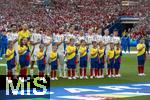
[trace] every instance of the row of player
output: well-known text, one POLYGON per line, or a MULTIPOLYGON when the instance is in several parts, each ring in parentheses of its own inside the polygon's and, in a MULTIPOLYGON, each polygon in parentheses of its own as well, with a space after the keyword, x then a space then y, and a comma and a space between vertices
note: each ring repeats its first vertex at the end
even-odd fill
MULTIPOLYGON (((113 41, 106 45, 110 45, 110 50, 109 48, 106 52, 106 46, 102 41, 98 43, 94 40, 93 39, 91 48, 88 47, 86 41, 82 39, 79 46, 75 46, 75 42, 73 38, 70 38, 69 43, 66 48, 64 56, 67 58, 66 62, 64 61, 67 65, 66 68, 68 71, 68 79, 76 79, 77 71, 77 65, 79 61, 80 73, 80 78, 87 78, 86 68, 89 60, 90 64, 90 78, 96 77, 97 78, 102 78, 104 77, 103 70, 105 62, 107 61, 108 77, 120 77, 119 71, 120 67, 121 59, 121 48, 119 43, 117 43, 115 48, 113 41), (106 59, 104 58, 107 57, 106 59)), ((40 44, 39 49, 36 54, 37 59, 37 63, 39 71, 39 76, 44 78, 44 74, 46 65, 47 63, 49 68, 51 64, 51 79, 53 80, 57 80, 56 73, 58 72, 56 72, 60 63, 59 55, 57 50, 58 44, 54 43, 52 47, 52 49, 49 55, 46 54, 47 49, 44 49, 45 45, 44 44, 40 44), (49 57, 48 61, 46 58, 48 58, 49 57)), ((27 38, 22 38, 18 47, 19 59, 19 63, 21 68, 20 71, 20 75, 22 76, 26 76, 27 74, 27 68, 30 64, 30 60, 31 54, 29 49, 28 42, 27 38)), ((13 43, 15 42, 10 41, 8 47, 7 51, 5 56, 7 60, 8 72, 8 76, 12 75, 12 70, 16 65, 15 61, 17 60, 15 58, 16 54, 15 50, 13 48, 13 43)), ((141 39, 139 44, 137 45, 138 53, 138 65, 139 75, 142 76, 144 75, 145 52, 145 50, 144 40, 142 39, 141 39)), ((10 81, 10 77, 9 76, 9 79, 10 81)))
MULTIPOLYGON (((74 53, 73 52, 69 53, 67 53, 67 48, 71 47, 70 48, 69 50, 71 51, 73 50, 72 46, 68 46, 70 45, 70 39, 72 39, 74 40, 73 45, 75 45, 75 48, 78 48, 78 50, 81 45, 80 41, 82 40, 85 41, 86 45, 86 46, 90 51, 89 53, 88 51, 88 58, 91 58, 90 55, 91 49, 93 48, 92 44, 93 42, 97 44, 99 44, 99 42, 102 42, 105 46, 104 48, 106 53, 110 50, 110 45, 108 44, 116 44, 120 43, 120 38, 117 36, 118 34, 117 30, 114 30, 113 35, 111 38, 109 35, 109 31, 107 30, 105 30, 105 35, 103 36, 97 33, 93 33, 93 29, 89 29, 87 34, 83 34, 85 33, 82 31, 80 31, 78 35, 76 34, 75 33, 72 28, 65 34, 63 34, 63 32, 60 28, 60 32, 59 30, 58 34, 53 34, 51 37, 50 34, 42 34, 35 31, 34 30, 31 34, 28 29, 26 25, 25 24, 22 28, 22 30, 17 33, 16 31, 12 31, 12 32, 7 34, 8 38, 9 41, 13 41, 14 47, 15 52, 16 50, 16 60, 17 64, 20 63, 21 71, 20 69, 20 74, 26 73, 26 67, 30 65, 29 64, 31 65, 30 72, 31 76, 33 74, 34 64, 37 60, 39 60, 37 55, 40 50, 39 47, 41 43, 44 47, 45 49, 44 48, 45 55, 49 55, 44 58, 46 58, 46 62, 49 62, 50 52, 52 52, 52 44, 55 45, 53 44, 57 45, 57 51, 59 55, 59 58, 60 66, 64 66, 63 67, 59 67, 59 72, 60 76, 66 76, 64 75, 66 74, 62 75, 62 73, 65 73, 66 67, 65 68, 65 63, 68 67, 69 59, 69 55, 74 55, 74 53), (64 60, 65 54, 67 57, 67 62, 66 64, 64 60), (19 47, 18 45, 19 42, 19 47)), ((48 67, 47 73, 51 72, 50 71, 50 68, 48 63, 46 63, 47 69, 48 67)), ((6 52, 7 63, 11 59, 8 59, 7 54, 6 52)), ((9 56, 9 52, 8 52, 9 57, 10 55, 12 56, 13 53, 12 52, 9 56)), ((106 55, 105 59, 107 59, 108 54, 107 54, 106 55)), ((145 44, 141 44, 143 48, 143 46, 145 44)), ((105 67, 107 67, 107 64, 105 64, 105 67)), ((78 53, 78 55, 80 55, 79 52, 78 53)), ((75 60, 76 62, 76 59, 72 59, 75 60)), ((42 74, 43 76, 43 73, 39 73, 42 74)), ((143 49, 142 53, 144 51, 143 49)), ((42 61, 38 62, 41 63, 41 62, 42 61)), ((91 62, 90 66, 92 64, 91 62)), ((88 62, 90 61, 89 59, 88 62)))
MULTIPOLYGON (((98 78, 103 77, 104 77, 103 72, 104 65, 105 59, 105 46, 103 42, 99 42, 99 44, 94 40, 92 41, 92 45, 90 49, 89 51, 86 43, 85 40, 81 40, 81 42, 79 46, 75 46, 74 42, 75 42, 73 38, 71 38, 67 47, 64 55, 67 59, 65 63, 67 64, 68 74, 68 78, 71 79, 71 78, 76 79, 75 74, 78 61, 81 69, 80 76, 81 74, 81 78, 86 77, 86 69, 88 61, 90 61, 91 65, 91 68, 90 75, 92 79, 94 75, 98 78), (99 70, 101 70, 101 74, 100 75, 99 70), (89 58, 90 56, 90 60, 88 60, 89 58), (99 45, 99 49, 98 47, 99 45)), ((52 49, 49 55, 46 54, 47 48, 46 50, 44 49, 45 45, 44 44, 40 44, 39 46, 39 50, 37 52, 35 56, 37 59, 37 63, 39 71, 39 76, 41 76, 43 77, 44 75, 46 64, 50 64, 51 66, 51 77, 52 79, 56 79, 56 71, 59 65, 59 55, 57 49, 57 43, 55 43, 54 45, 53 43, 52 49), (48 60, 45 58, 49 58, 48 60)), ((109 77, 111 77, 113 68, 115 69, 115 73, 119 78, 119 74, 118 71, 120 67, 121 51, 120 44, 118 43, 115 52, 114 49, 114 44, 112 43, 110 43, 110 50, 107 52, 108 60, 107 60, 109 64, 108 67, 108 73, 109 77), (115 63, 115 67, 113 66, 115 63)), ((20 73, 22 76, 26 75, 27 67, 30 63, 30 59, 31 53, 29 49, 27 38, 23 38, 22 40, 21 38, 20 44, 18 47, 19 59, 19 63, 21 68, 20 73)), ((15 68, 16 64, 16 58, 15 60, 16 55, 16 51, 13 48, 13 42, 11 41, 10 40, 7 51, 5 56, 7 60, 8 70, 8 75, 12 75, 12 69, 15 68)))
MULTIPOLYGON (((88 64, 89 64, 90 74, 91 75, 89 75, 91 79, 96 78, 104 78, 104 68, 106 64, 107 66, 107 74, 109 78, 112 77, 121 77, 120 73, 119 72, 121 61, 122 52, 120 44, 118 42, 116 45, 112 42, 111 41, 108 45, 111 47, 107 50, 106 51, 106 46, 102 41, 98 43, 94 40, 92 41, 92 45, 88 52, 87 42, 86 44, 85 40, 81 40, 80 46, 78 47, 77 48, 74 44, 74 39, 70 39, 70 43, 69 43, 67 48, 66 49, 67 62, 66 60, 68 75, 68 79, 76 79, 78 75, 77 73, 79 68, 80 75, 79 73, 80 79, 86 79, 88 78, 87 69, 88 64)), ((144 39, 142 38, 141 38, 139 43, 137 46, 138 54, 137 52, 138 70, 138 75, 141 76, 145 76, 144 71, 144 66, 146 58, 145 49, 144 39)), ((51 64, 51 79, 53 80, 57 80, 57 74, 56 76, 57 71, 58 63, 55 62, 53 66, 53 64, 51 64)), ((56 54, 58 50, 54 49, 55 50, 56 54)), ((55 46, 53 47, 56 48, 55 46)), ((51 53, 49 54, 51 55, 51 53)), ((51 58, 51 56, 49 57, 51 58)))
MULTIPOLYGON (((87 44, 91 44, 93 40, 100 41, 104 41, 105 43, 106 44, 113 40, 117 40, 115 41, 114 42, 116 43, 120 41, 119 37, 117 37, 117 31, 114 31, 115 34, 113 38, 108 35, 109 33, 109 31, 107 29, 105 32, 105 36, 102 37, 101 35, 95 33, 94 35, 93 33, 93 29, 89 29, 88 34, 85 35, 82 30, 77 36, 73 30, 73 28, 70 28, 69 32, 68 32, 65 34, 53 34, 53 36, 50 36, 50 34, 46 34, 36 33, 36 31, 32 31, 31 35, 26 25, 23 25, 22 30, 17 33, 15 28, 16 27, 12 28, 12 32, 8 33, 7 34, 8 40, 14 42, 14 46, 15 50, 17 53, 16 57, 17 59, 17 63, 19 62, 18 49, 18 43, 20 43, 20 40, 25 37, 29 39, 27 40, 31 43, 28 43, 29 49, 30 47, 31 64, 31 68, 30 73, 33 74, 33 66, 36 60, 37 60, 36 55, 38 50, 39 52, 39 47, 40 43, 44 43, 45 47, 46 45, 47 50, 46 54, 49 55, 50 52, 52 47, 51 46, 52 43, 57 43, 58 47, 58 50, 60 54, 61 64, 64 64, 63 58, 64 52, 66 48, 67 44, 68 45, 70 37, 75 39, 75 44, 77 45, 81 44, 79 42, 81 39, 86 40, 87 44), (30 36, 30 40, 29 38, 30 36)), ((60 27, 59 31, 60 29, 59 33, 63 33, 62 29, 60 27)), ((50 57, 47 57, 47 61, 48 59, 50 57)), ((60 71, 62 74, 61 70, 60 71)), ((109 49, 109 46, 108 47, 109 49)))

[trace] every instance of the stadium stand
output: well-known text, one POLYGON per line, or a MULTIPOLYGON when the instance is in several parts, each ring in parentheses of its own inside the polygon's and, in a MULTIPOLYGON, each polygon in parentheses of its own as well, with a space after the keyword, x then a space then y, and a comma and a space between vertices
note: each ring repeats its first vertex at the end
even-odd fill
MULTIPOLYGON (((148 0, 134 0, 137 2, 133 5, 129 6, 123 6, 121 2, 123 0, 104 0, 100 2, 98 1, 100 0, 51 0, 53 4, 53 5, 48 6, 44 6, 34 2, 35 0, 7 0, 1 0, 0 2, 1 8, 0 6, 0 11, 1 27, 3 26, 4 27, 8 26, 8 27, 13 23, 20 25, 20 23, 25 22, 29 24, 31 26, 39 26, 43 28, 47 28, 49 27, 53 29, 54 30, 61 26, 66 26, 71 24, 80 26, 83 29, 87 29, 91 27, 99 27, 103 28, 114 22, 118 17, 118 15, 121 16, 133 16, 140 17, 144 19, 148 19, 150 15, 149 5, 150 3, 148 0)), ((145 26, 149 26, 149 20, 144 20, 144 23, 141 24, 136 26, 135 30, 145 26)))

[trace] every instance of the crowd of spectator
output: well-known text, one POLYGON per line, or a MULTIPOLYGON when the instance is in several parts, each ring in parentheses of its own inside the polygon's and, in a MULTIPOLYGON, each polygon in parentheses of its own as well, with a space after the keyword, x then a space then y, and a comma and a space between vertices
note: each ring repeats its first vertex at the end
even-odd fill
POLYGON ((119 16, 130 16, 139 17, 140 19, 140 23, 137 23, 133 28, 128 30, 127 32, 129 33, 133 33, 134 34, 129 34, 129 37, 134 40, 138 39, 146 34, 150 34, 150 0, 131 0, 135 2, 135 4, 123 6, 122 4, 122 0, 49 0, 52 2, 48 5, 43 5, 42 3, 36 2, 39 0, 0 0, 0 36, 3 30, 8 31, 12 24, 16 24, 19 31, 23 23, 27 23, 30 29, 35 27, 39 29, 45 30, 50 29, 51 32, 57 32, 57 28, 58 29, 63 26, 66 29, 68 29, 70 25, 74 25, 79 27, 76 29, 81 29, 85 31, 90 28, 93 27, 97 27, 97 29, 101 29, 104 28, 115 21, 119 16))
MULTIPOLYGON (((135 16, 140 17, 146 19, 150 17, 150 6, 149 8, 150 1, 148 0, 137 0, 135 1, 139 2, 134 5, 130 6, 122 6, 122 0, 100 0, 102 1, 96 0, 50 0, 52 1, 50 5, 48 6, 44 6, 40 4, 33 2, 37 0, 0 0, 0 28, 6 28, 13 23, 14 24, 20 25, 24 22, 29 24, 29 26, 45 28, 50 28, 54 31, 59 28, 57 27, 63 26, 67 27, 70 25, 76 25, 83 29, 87 29, 91 27, 99 27, 103 28, 105 27, 114 21, 119 16, 123 16, 121 15, 128 16, 135 16)), ((142 25, 138 25, 137 28, 145 27, 145 25, 150 24, 146 22, 147 24, 142 25)))

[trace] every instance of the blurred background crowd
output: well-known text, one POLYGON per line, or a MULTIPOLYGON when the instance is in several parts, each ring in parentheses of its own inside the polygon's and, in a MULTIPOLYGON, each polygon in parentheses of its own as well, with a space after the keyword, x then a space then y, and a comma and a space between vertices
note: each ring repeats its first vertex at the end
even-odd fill
POLYGON ((139 23, 137 23, 131 28, 127 30, 124 30, 123 35, 128 33, 129 37, 134 40, 142 36, 149 36, 150 32, 150 0, 132 0, 134 3, 135 1, 134 5, 127 6, 123 6, 122 4, 122 0, 70 0, 0 0, 0 35, 2 35, 3 31, 7 31, 6 32, 10 30, 11 26, 15 24, 17 27, 17 31, 21 30, 21 25, 25 23, 28 24, 30 30, 34 28, 37 28, 43 32, 47 32, 49 34, 53 33, 57 33, 60 27, 64 27, 65 31, 68 31, 70 26, 72 26, 72 25, 76 27, 75 29, 77 30, 81 30, 85 32, 92 27, 92 28, 99 29, 103 30, 107 28, 107 26, 115 22, 116 18, 117 20, 119 16, 132 16, 140 18, 140 19, 139 23))
POLYGON ((30 27, 40 27, 41 29, 45 29, 50 28, 54 31, 56 31, 59 27, 64 26, 67 28, 70 25, 76 25, 85 30, 86 30, 91 27, 99 27, 104 28, 118 18, 118 16, 131 16, 140 17, 143 19, 142 22, 133 29, 131 30, 137 32, 146 27, 146 29, 150 29, 149 19, 150 15, 150 9, 149 4, 150 6, 150 1, 148 0, 132 0, 134 1, 138 1, 137 5, 131 6, 122 6, 121 0, 101 0, 101 2, 98 1, 100 0, 49 0, 50 4, 48 5, 44 5, 40 3, 40 0, 0 0, 0 28, 9 28, 11 24, 17 24, 19 28, 19 26, 23 23, 27 23, 30 27))

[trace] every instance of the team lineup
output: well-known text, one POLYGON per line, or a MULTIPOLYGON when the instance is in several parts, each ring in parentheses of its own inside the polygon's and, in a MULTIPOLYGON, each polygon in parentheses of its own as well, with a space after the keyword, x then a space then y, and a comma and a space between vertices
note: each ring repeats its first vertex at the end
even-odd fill
MULTIPOLYGON (((92 28, 85 33, 83 30, 77 31, 72 26, 65 32, 63 27, 59 28, 57 33, 49 34, 48 35, 49 31, 41 32, 37 27, 29 31, 27 24, 22 24, 22 30, 16 33, 16 25, 12 26, 11 32, 7 33, 6 35, 8 39, 8 46, 6 52, 5 57, 7 61, 7 67, 8 81, 11 82, 11 75, 20 75, 21 79, 20 80, 24 81, 24 78, 27 74, 27 69, 30 65, 30 75, 33 76, 34 70, 34 65, 37 64, 39 73, 39 77, 43 80, 45 75, 50 76, 51 80, 58 80, 58 77, 62 77, 70 79, 76 79, 79 77, 80 79, 97 78, 104 78, 105 70, 107 77, 121 77, 119 70, 121 66, 121 62, 122 50, 120 37, 118 35, 118 31, 116 30, 113 31, 112 36, 109 35, 109 30, 106 29, 103 36, 100 34, 101 30, 92 28), (18 73, 16 70, 16 66, 20 66, 20 70, 18 73), (90 72, 90 74, 87 73, 90 72)), ((139 76, 144 76, 144 66, 146 58, 145 49, 144 39, 140 37, 140 40, 136 47, 138 52, 137 56, 138 68, 137 66, 139 76)))

